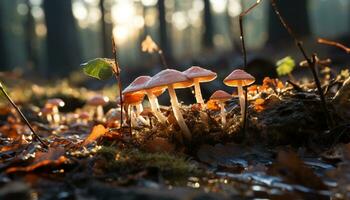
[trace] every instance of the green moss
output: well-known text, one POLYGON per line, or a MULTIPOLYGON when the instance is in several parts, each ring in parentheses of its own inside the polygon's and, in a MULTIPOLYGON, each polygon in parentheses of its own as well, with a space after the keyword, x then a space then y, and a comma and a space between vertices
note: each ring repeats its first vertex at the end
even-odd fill
POLYGON ((179 176, 183 177, 186 176, 191 176, 200 174, 200 171, 195 164, 191 163, 190 161, 183 157, 166 153, 150 153, 141 151, 136 149, 132 149, 122 150, 112 147, 103 147, 99 150, 98 155, 100 155, 107 160, 105 167, 105 170, 114 172, 125 173, 139 171, 148 168, 158 168, 163 176, 172 178, 179 176))

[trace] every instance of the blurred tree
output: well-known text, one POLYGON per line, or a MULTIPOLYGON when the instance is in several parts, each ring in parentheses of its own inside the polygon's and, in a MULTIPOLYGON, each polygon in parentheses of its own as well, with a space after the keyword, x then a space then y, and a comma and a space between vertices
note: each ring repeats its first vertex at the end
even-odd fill
POLYGON ((79 67, 79 63, 81 62, 81 57, 79 45, 77 32, 75 22, 72 12, 72 4, 71 0, 44 0, 44 8, 47 30, 47 45, 48 61, 49 67, 53 70, 49 70, 51 76, 63 76, 67 75, 75 68, 79 67))
MULTIPOLYGON (((281 14, 285 19, 295 33, 298 37, 302 37, 309 36, 311 32, 310 30, 309 19, 307 8, 308 0, 276 0, 276 4, 279 9, 281 14)), ((282 25, 271 6, 269 6, 269 19, 268 26, 269 34, 268 43, 278 43, 292 41, 289 36, 287 31, 284 29, 282 25)))
POLYGON ((158 4, 159 22, 159 29, 160 41, 160 45, 164 52, 164 54, 167 60, 171 59, 170 56, 172 53, 171 54, 171 49, 168 37, 171 37, 169 36, 168 35, 166 17, 166 15, 165 0, 158 0, 158 4))
POLYGON ((106 10, 105 5, 106 1, 104 0, 100 0, 100 4, 99 5, 101 13, 101 28, 102 38, 103 52, 103 56, 106 57, 112 57, 112 46, 111 42, 112 32, 112 26, 111 24, 106 22, 105 15, 106 17, 106 12, 111 12, 106 10))
POLYGON ((27 66, 31 69, 37 68, 38 63, 38 59, 37 50, 38 49, 37 45, 35 29, 35 20, 32 14, 31 9, 32 11, 32 6, 30 2, 30 0, 26 0, 25 3, 26 4, 28 8, 28 12, 26 17, 24 21, 24 26, 26 31, 25 38, 25 44, 27 56, 26 61, 27 66))
POLYGON ((5 18, 1 15, 4 15, 2 4, 3 3, 1 0, 0 5, 0 70, 2 71, 6 70, 7 63, 6 62, 6 56, 5 41, 5 37, 4 33, 5 29, 3 25, 2 19, 5 18))
POLYGON ((202 40, 203 44, 205 48, 212 48, 213 46, 213 35, 214 33, 212 21, 213 21, 212 16, 211 8, 210 4, 210 0, 203 0, 204 2, 204 32, 202 40))

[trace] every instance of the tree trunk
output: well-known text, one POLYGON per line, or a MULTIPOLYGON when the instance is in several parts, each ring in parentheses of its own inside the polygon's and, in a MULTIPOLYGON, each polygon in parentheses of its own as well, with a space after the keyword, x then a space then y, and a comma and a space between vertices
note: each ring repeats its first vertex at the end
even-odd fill
POLYGON ((2 3, 4 3, 5 2, 0 2, 0 71, 3 71, 7 69, 7 60, 5 38, 5 33, 4 35, 5 29, 2 20, 5 18, 1 15, 4 15, 5 12, 3 10, 2 3))
POLYGON ((213 29, 212 18, 212 14, 211 10, 210 1, 208 0, 204 0, 204 26, 205 28, 203 38, 202 37, 204 47, 207 48, 212 48, 213 46, 213 29))
MULTIPOLYGON (((307 9, 307 0, 276 0, 276 4, 280 11, 280 13, 287 23, 290 26, 297 37, 304 37, 310 35, 310 30, 309 19, 307 9)), ((269 9, 269 19, 268 28, 269 34, 268 43, 279 43, 288 41, 292 41, 288 33, 283 27, 270 4, 269 9)))
POLYGON ((72 7, 71 0, 44 0, 44 9, 46 21, 47 31, 47 45, 48 63, 50 68, 50 72, 49 76, 64 76, 68 75, 71 71, 78 68, 81 61, 81 57, 75 20, 72 13, 72 7))
POLYGON ((111 42, 112 32, 112 25, 107 23, 106 24, 105 17, 106 12, 105 5, 105 0, 100 0, 100 5, 99 5, 101 12, 101 30, 102 38, 101 36, 102 41, 103 57, 112 57, 112 46, 111 42))
POLYGON ((171 49, 168 38, 169 37, 168 34, 167 28, 166 15, 165 0, 158 0, 158 4, 159 20, 159 29, 160 41, 160 45, 162 49, 165 56, 166 60, 169 60, 170 58, 171 53, 171 49))

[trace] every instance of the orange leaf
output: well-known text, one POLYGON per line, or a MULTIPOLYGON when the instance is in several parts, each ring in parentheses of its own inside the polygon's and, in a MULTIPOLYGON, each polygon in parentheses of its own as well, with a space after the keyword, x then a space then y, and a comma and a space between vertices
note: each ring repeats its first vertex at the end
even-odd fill
POLYGON ((209 100, 207 103, 207 109, 212 110, 220 110, 220 108, 216 102, 217 101, 209 100))
POLYGON ((259 112, 263 110, 264 109, 263 105, 265 102, 265 100, 261 98, 259 98, 255 100, 254 104, 254 108, 259 112))
POLYGON ((100 137, 102 136, 108 131, 103 125, 99 124, 99 125, 94 126, 91 132, 85 140, 84 139, 83 146, 84 146, 89 144, 96 140, 100 137))

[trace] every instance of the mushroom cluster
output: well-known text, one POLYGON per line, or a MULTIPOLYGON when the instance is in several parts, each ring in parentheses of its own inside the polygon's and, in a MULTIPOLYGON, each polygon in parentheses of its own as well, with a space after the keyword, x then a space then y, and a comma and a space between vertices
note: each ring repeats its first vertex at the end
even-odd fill
MULTIPOLYGON (((185 138, 189 140, 191 139, 191 132, 185 121, 180 108, 181 106, 176 95, 175 89, 187 88, 194 86, 196 102, 201 105, 201 108, 204 109, 206 105, 202 96, 200 87, 200 83, 213 81, 218 75, 214 72, 197 66, 193 66, 183 72, 173 69, 166 69, 161 71, 152 77, 148 76, 138 76, 128 87, 123 90, 123 97, 125 104, 136 108, 135 112, 133 107, 130 114, 143 123, 146 124, 146 120, 142 117, 150 116, 149 110, 146 116, 141 103, 146 95, 150 103, 152 115, 156 117, 160 123, 165 124, 167 123, 167 118, 160 108, 157 97, 162 94, 167 90, 169 94, 171 103, 171 108, 179 126, 182 131, 185 138)), ((255 81, 255 78, 243 70, 238 69, 233 71, 230 75, 225 78, 224 83, 229 86, 233 86, 238 88, 238 96, 240 101, 241 113, 243 117, 245 110, 245 96, 242 88, 251 84, 255 81)), ((220 111, 222 125, 225 126, 226 122, 225 102, 233 97, 233 96, 221 90, 214 92, 210 99, 210 100, 218 104, 220 108, 221 112, 220 111)), ((136 122, 132 120, 133 126, 137 126, 136 122)), ((150 120, 149 123, 151 125, 150 120)))

